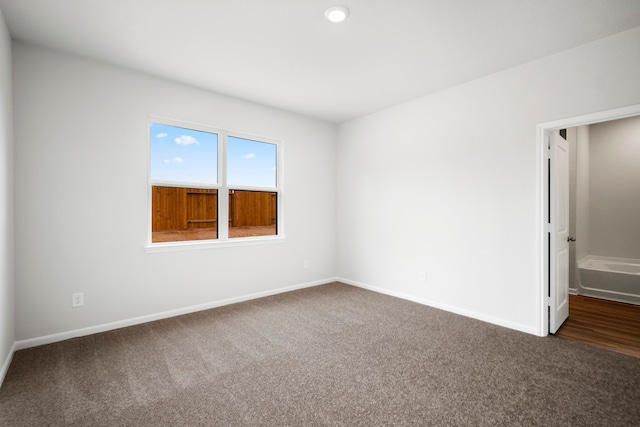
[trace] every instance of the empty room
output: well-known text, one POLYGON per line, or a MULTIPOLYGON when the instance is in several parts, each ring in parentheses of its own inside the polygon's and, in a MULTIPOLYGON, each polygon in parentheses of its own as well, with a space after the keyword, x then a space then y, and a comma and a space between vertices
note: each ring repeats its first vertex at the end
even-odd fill
MULTIPOLYGON (((640 3, 636 0, 451 0, 304 0, 161 0, 0 0, 0 426, 218 425, 222 426, 523 425, 637 425, 640 421, 640 355, 560 337, 575 319, 574 297, 603 299, 579 284, 577 261, 628 258, 627 269, 640 264, 640 182, 611 185, 616 165, 638 157, 640 131, 630 125, 609 138, 610 121, 636 124, 640 115, 640 3), (624 145, 627 154, 611 157, 604 141, 624 145)), ((625 282, 623 292, 640 294, 640 281, 625 282)), ((637 300, 630 299, 630 320, 639 324, 637 300)), ((623 177, 638 176, 631 160, 623 177)))

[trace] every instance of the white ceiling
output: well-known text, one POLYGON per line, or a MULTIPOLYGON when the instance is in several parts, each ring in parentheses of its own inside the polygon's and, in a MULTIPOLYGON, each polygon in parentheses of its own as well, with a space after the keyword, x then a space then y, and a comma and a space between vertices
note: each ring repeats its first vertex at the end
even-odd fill
POLYGON ((640 25, 640 0, 0 0, 0 7, 14 39, 49 47, 133 69, 203 88, 336 123, 357 117, 598 39, 640 25), (323 10, 335 4, 347 5, 351 16, 341 25, 324 20, 323 10))

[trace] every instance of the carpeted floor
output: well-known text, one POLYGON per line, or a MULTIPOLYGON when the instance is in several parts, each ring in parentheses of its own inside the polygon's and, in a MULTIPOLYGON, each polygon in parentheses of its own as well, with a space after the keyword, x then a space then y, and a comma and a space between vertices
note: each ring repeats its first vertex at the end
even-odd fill
POLYGON ((0 394, 0 426, 278 426, 456 426, 631 426, 640 424, 640 359, 554 337, 540 338, 358 288, 335 283, 16 352, 0 394))

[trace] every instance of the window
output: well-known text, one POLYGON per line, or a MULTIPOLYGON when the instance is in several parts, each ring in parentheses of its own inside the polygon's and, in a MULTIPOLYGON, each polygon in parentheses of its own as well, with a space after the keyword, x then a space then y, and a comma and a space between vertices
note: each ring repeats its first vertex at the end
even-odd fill
POLYGON ((200 241, 222 241, 263 236, 278 236, 278 219, 281 179, 279 175, 281 142, 274 140, 163 119, 154 119, 150 125, 150 224, 150 243, 158 243, 200 241))

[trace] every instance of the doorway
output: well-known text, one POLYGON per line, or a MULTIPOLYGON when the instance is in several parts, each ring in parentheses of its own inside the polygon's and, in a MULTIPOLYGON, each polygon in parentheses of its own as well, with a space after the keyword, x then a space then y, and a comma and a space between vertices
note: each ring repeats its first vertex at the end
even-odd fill
MULTIPOLYGON (((563 286, 562 281, 555 280, 561 268, 569 272, 569 259, 560 262, 552 261, 552 243, 556 237, 555 225, 550 223, 552 204, 549 197, 555 196, 552 183, 556 179, 549 153, 550 142, 554 134, 563 129, 615 120, 640 115, 640 105, 633 106, 586 115, 540 124, 537 128, 538 133, 537 166, 538 177, 537 182, 538 201, 537 218, 539 229, 539 239, 537 240, 539 273, 537 280, 539 284, 538 302, 539 312, 539 335, 544 336, 549 335, 551 324, 550 317, 552 312, 558 312, 561 300, 552 296, 562 294, 562 289, 557 288, 559 282, 563 286)), ((555 318, 553 327, 558 329, 562 322, 555 318)))

